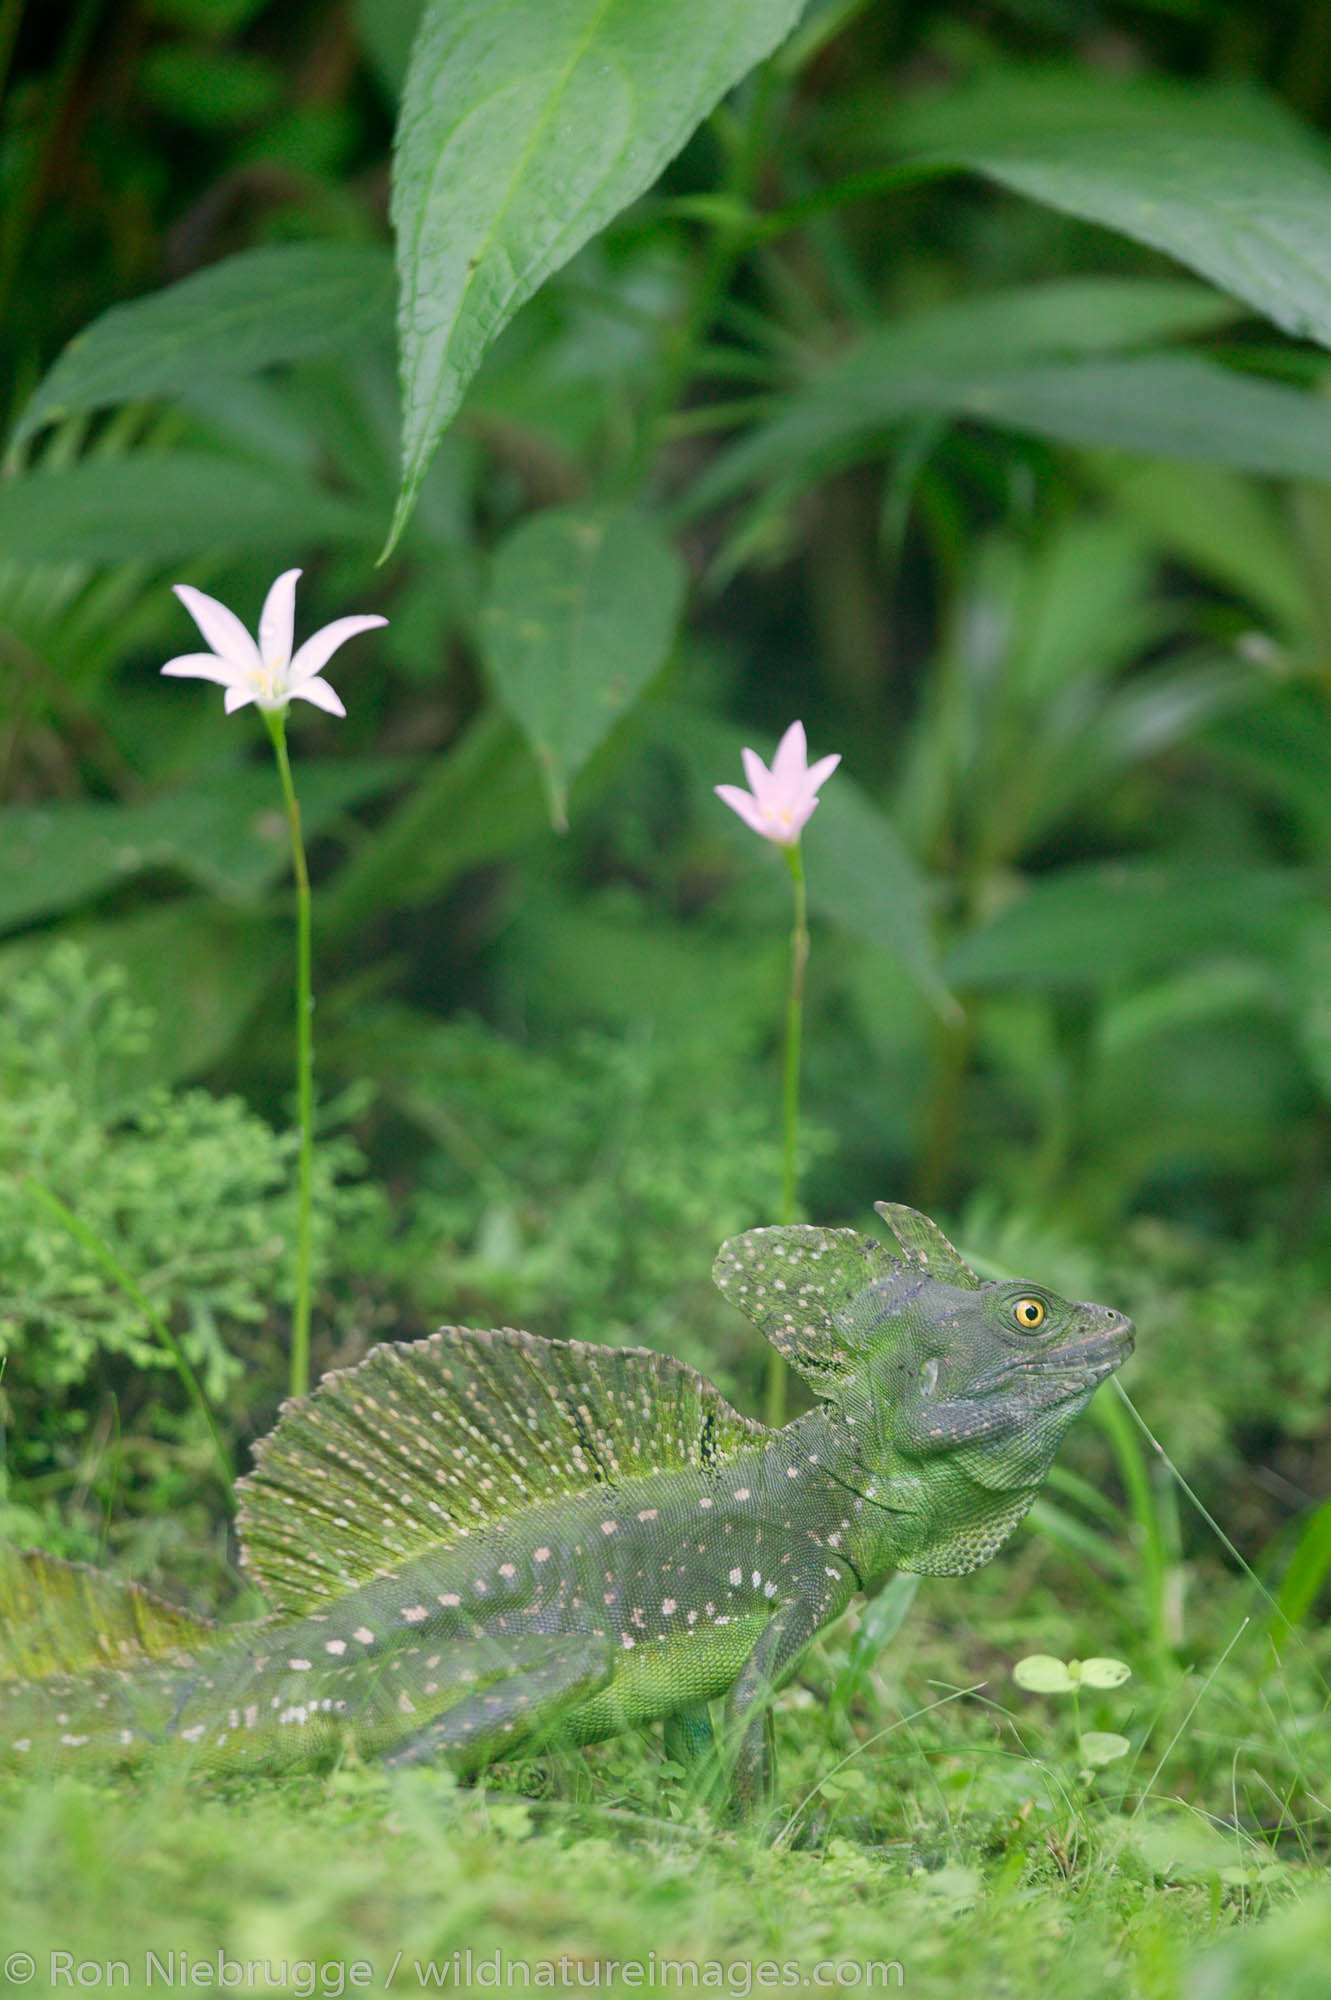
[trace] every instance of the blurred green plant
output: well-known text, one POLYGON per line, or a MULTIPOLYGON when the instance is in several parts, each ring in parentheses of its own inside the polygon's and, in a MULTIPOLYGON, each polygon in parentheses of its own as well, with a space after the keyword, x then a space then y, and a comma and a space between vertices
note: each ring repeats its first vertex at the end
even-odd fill
MULTIPOLYGON (((174 1365, 138 1300, 168 1325, 233 1442, 264 1392, 237 1393, 254 1365, 255 1331, 270 1328, 275 1280, 286 1255, 294 1213, 293 1139, 275 1133, 238 1098, 192 1089, 170 1093, 135 1081, 139 1061, 154 1032, 153 1014, 132 998, 124 971, 92 968, 74 943, 65 942, 10 982, 0 1006, 0 1229, 7 1248, 0 1283, 0 1394, 6 1437, 5 1474, 8 1504, 22 1513, 34 1492, 63 1492, 101 1479, 94 1460, 111 1448, 102 1412, 111 1397, 121 1429, 166 1418, 179 1437, 183 1464, 206 1459, 207 1434, 191 1404, 173 1414, 171 1384, 162 1377, 174 1365), (27 1176, 41 1181, 82 1226, 80 1234, 31 1196, 27 1176), (110 1283, 96 1245, 104 1245, 134 1287, 110 1283)), ((327 1144, 316 1179, 316 1249, 323 1272, 334 1233, 363 1218, 373 1195, 355 1180, 362 1163, 345 1136, 327 1144)), ((126 1489, 118 1503, 133 1509, 136 1496, 126 1489)))

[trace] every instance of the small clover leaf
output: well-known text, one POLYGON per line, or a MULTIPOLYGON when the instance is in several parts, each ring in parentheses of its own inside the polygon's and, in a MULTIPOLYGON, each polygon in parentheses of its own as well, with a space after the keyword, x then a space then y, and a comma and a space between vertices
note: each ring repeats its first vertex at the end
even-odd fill
POLYGON ((1080 1754, 1087 1765, 1094 1767, 1102 1766, 1126 1754, 1131 1747, 1128 1739, 1114 1732, 1089 1731, 1082 1735, 1080 1742, 1080 1754))
POLYGON ((1101 1690, 1115 1688, 1123 1684, 1131 1675, 1132 1670, 1126 1662, 1109 1657, 1096 1657, 1080 1662, 1071 1662, 1069 1669, 1080 1681, 1082 1685, 1101 1690))
POLYGON ((1013 1667, 1013 1675, 1019 1686, 1031 1692, 1052 1693, 1070 1692, 1078 1685, 1064 1662, 1053 1656, 1034 1654, 1023 1658, 1013 1667))

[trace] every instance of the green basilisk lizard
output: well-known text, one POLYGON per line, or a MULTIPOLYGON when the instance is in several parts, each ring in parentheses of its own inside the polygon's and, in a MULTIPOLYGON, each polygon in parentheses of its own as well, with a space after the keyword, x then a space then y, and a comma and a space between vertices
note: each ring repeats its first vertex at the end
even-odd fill
POLYGON ((657 1353, 544 1340, 523 1332, 447 1329, 422 1342, 377 1347, 359 1367, 327 1375, 310 1397, 287 1404, 241 1487, 241 1560, 274 1609, 265 1621, 218 1629, 131 1586, 30 1551, 0 1559, 0 1761, 134 1762, 160 1744, 189 1749, 210 1769, 307 1762, 347 1742, 397 1763, 439 1757, 463 1772, 548 1741, 580 1743, 663 1718, 669 1755, 689 1763, 715 1755, 709 1704, 725 1697, 724 1751, 739 1808, 755 1805, 771 1787, 770 1702, 812 1641, 867 1583, 893 1568, 956 1575, 987 1562, 1030 1507, 1067 1425, 1132 1348, 1132 1324, 1113 1309, 1067 1302, 1038 1284, 982 1282, 930 1220, 905 1207, 878 1203, 899 1248, 849 1230, 794 1226, 754 1230, 722 1246, 713 1276, 817 1392, 818 1405, 778 1431, 744 1418, 690 1367, 657 1353))

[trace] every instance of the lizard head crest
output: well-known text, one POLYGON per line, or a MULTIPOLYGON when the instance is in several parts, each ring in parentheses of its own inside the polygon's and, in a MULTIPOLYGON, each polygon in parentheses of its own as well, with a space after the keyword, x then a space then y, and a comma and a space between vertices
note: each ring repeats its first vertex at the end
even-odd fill
POLYGON ((714 1265, 714 1280, 827 1402, 835 1406, 853 1433, 868 1498, 883 1468, 952 1451, 969 1479, 997 1491, 1029 1486, 1041 1480, 1067 1424, 1132 1349, 1132 1322, 1107 1307, 1069 1302, 1041 1284, 981 1280, 932 1221, 902 1204, 877 1203, 896 1240, 896 1249, 856 1231, 798 1225, 754 1230, 723 1245, 714 1265))

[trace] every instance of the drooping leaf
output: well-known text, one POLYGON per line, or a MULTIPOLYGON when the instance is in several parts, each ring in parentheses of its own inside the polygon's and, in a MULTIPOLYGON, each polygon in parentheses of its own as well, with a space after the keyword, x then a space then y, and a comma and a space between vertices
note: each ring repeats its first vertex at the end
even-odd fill
POLYGON ((1331 482, 1331 407, 1310 393, 1230 370, 1198 356, 1164 353, 1020 371, 959 385, 953 406, 959 414, 1069 443, 1206 462, 1273 477, 1331 482))
POLYGON ((28 561, 165 562, 221 547, 293 550, 312 542, 362 539, 373 530, 365 510, 284 469, 281 476, 245 460, 196 452, 156 452, 87 461, 0 482, 0 546, 8 558, 28 561))
POLYGON ((837 137, 855 163, 904 153, 918 171, 966 168, 1065 212, 1128 235, 1174 257, 1293 333, 1331 341, 1330 177, 1316 138, 1279 99, 1247 84, 1203 84, 1152 74, 1116 78, 1100 66, 995 64, 976 79, 890 106, 863 99, 844 108, 837 137))
POLYGON ((721 456, 690 494, 686 512, 696 514, 754 481, 794 473, 806 480, 876 449, 892 426, 929 411, 1099 449, 1199 461, 1274 477, 1331 482, 1331 407, 1309 392, 1240 373, 1198 356, 1180 353, 1140 355, 994 370, 978 362, 965 371, 951 367, 949 357, 851 388, 853 377, 838 384, 834 400, 818 390, 721 456))
POLYGON ((671 648, 684 591, 684 572, 672 547, 650 520, 636 512, 565 508, 549 510, 521 524, 496 551, 484 621, 487 659, 499 693, 530 742, 542 774, 556 828, 566 827, 568 786, 596 748, 662 666, 671 648))
POLYGON ((1166 253, 1263 314, 1288 333, 1331 345, 1331 173, 1283 107, 1248 94, 1153 81, 1115 86, 1101 75, 1059 73, 1001 80, 998 101, 992 88, 959 92, 902 125, 898 142, 977 172, 1035 200, 1123 233, 1166 253))
POLYGON ((838 357, 816 369, 778 405, 776 414, 729 450, 705 474, 688 497, 687 512, 694 513, 750 483, 796 468, 808 478, 910 416, 949 411, 970 384, 1040 361, 1056 362, 1135 348, 1214 329, 1233 317, 1234 307, 1219 294, 1188 282, 1107 278, 1077 278, 1018 287, 917 312, 876 329, 838 357))
POLYGON ((647 188, 717 101, 781 40, 800 15, 799 0, 531 0, 429 0, 411 55, 395 155, 393 215, 398 240, 403 418, 402 485, 387 545, 394 546, 410 514, 426 466, 488 344, 521 304, 592 235, 647 188))
POLYGON ((13 437, 17 447, 48 422, 133 399, 168 397, 194 389, 205 378, 232 376, 334 350, 354 342, 375 326, 388 327, 391 307, 391 264, 385 251, 373 246, 289 243, 246 250, 151 295, 112 308, 73 338, 57 359, 25 407, 13 437))

